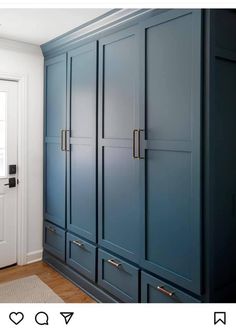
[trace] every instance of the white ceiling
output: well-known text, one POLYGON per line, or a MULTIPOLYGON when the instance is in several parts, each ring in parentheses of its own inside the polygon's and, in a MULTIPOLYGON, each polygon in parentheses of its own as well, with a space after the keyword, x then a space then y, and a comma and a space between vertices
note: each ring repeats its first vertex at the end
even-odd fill
POLYGON ((80 9, 76 8, 74 9, 0 9, 0 38, 3 38, 21 41, 37 45, 40 45, 60 35, 105 13, 111 9, 80 9))

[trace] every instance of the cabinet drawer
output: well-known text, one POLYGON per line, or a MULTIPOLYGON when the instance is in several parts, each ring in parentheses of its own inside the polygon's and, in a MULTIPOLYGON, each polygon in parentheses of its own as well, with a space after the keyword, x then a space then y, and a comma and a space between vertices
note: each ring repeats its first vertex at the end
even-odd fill
POLYGON ((99 249, 98 258, 98 284, 119 299, 124 302, 138 302, 138 281, 139 269, 133 266, 119 258, 117 258, 110 254, 99 249))
POLYGON ((152 276, 147 274, 143 271, 141 274, 141 301, 145 303, 200 303, 200 301, 181 291, 152 276))
POLYGON ((46 250, 60 259, 64 261, 65 261, 65 231, 50 223, 46 222, 44 224, 44 246, 45 250, 46 250))
POLYGON ((88 278, 93 281, 95 281, 96 257, 96 247, 91 244, 90 244, 74 235, 67 233, 67 254, 66 258, 67 260, 67 264, 74 268, 77 271, 88 278))

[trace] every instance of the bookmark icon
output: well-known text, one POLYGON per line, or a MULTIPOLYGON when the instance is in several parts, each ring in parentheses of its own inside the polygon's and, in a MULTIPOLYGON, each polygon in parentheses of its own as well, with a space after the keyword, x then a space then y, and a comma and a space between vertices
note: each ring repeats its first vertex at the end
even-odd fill
POLYGON ((60 313, 63 317, 67 326, 68 322, 69 323, 74 313, 75 312, 60 312, 60 313))
POLYGON ((226 322, 226 312, 215 312, 214 315, 214 325, 216 325, 218 323, 224 324, 225 326, 226 322))

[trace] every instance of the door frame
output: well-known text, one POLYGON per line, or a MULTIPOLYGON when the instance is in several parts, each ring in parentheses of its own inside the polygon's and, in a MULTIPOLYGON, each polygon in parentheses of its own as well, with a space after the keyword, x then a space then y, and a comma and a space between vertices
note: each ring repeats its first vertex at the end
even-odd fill
POLYGON ((3 72, 0 72, 0 80, 14 81, 18 83, 18 105, 17 109, 18 113, 17 126, 18 129, 17 136, 18 143, 17 148, 18 172, 18 176, 19 182, 17 193, 17 249, 16 253, 17 259, 17 264, 22 265, 26 264, 27 248, 27 205, 28 207, 27 198, 27 183, 28 179, 27 174, 27 145, 28 147, 27 131, 27 76, 22 74, 15 74, 3 72))

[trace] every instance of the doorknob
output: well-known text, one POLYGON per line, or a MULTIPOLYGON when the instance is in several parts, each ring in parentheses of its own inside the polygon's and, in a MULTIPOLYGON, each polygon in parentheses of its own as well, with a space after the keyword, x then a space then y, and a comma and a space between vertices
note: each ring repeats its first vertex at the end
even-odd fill
POLYGON ((9 186, 9 188, 17 187, 16 186, 16 179, 14 178, 9 178, 9 180, 8 184, 4 184, 4 186, 9 186))

